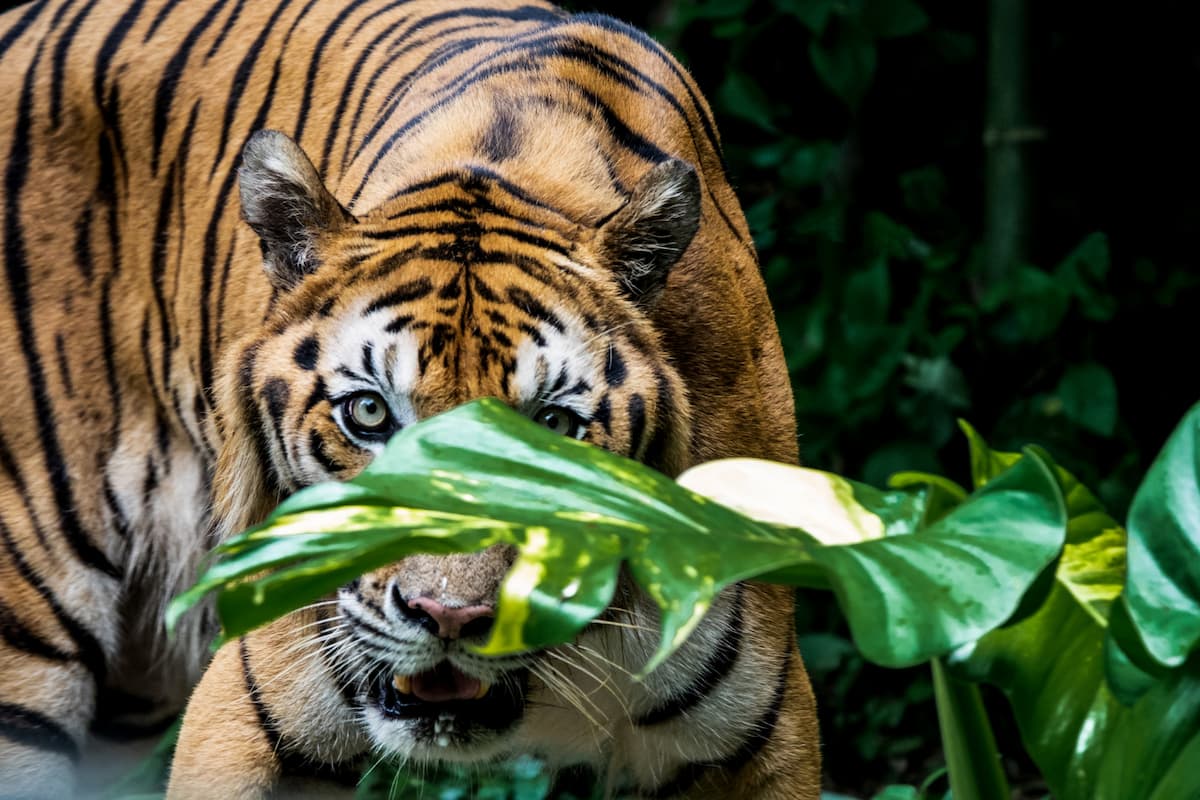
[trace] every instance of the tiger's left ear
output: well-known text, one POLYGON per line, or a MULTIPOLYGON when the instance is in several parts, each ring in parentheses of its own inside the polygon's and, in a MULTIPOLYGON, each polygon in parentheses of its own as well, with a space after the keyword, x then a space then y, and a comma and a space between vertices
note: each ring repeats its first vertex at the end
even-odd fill
POLYGON ((670 269, 683 255, 699 227, 701 200, 699 179, 693 167, 682 160, 670 159, 656 165, 639 181, 627 203, 598 230, 597 251, 602 263, 611 266, 629 296, 643 309, 652 308, 665 286, 670 269))
POLYGON ((353 217, 328 191, 313 165, 299 145, 285 134, 270 129, 255 132, 246 144, 238 174, 243 217, 260 237, 264 258, 264 267, 273 285, 280 289, 289 289, 318 267, 314 246, 320 235, 353 221, 353 217))

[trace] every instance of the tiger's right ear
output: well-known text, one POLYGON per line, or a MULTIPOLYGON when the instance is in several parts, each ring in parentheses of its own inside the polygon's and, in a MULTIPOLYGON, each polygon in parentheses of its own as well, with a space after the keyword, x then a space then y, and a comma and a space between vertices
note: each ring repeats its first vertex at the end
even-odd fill
POLYGON ((665 288, 670 270, 684 254, 699 228, 701 216, 701 185, 695 169, 687 162, 677 159, 668 159, 651 168, 635 186, 629 199, 598 231, 596 246, 601 260, 612 268, 627 296, 644 309, 652 308, 665 288))
POLYGON ((260 237, 266 271, 273 285, 280 289, 290 289, 318 266, 315 250, 316 241, 323 232, 335 230, 354 219, 326 188, 313 164, 295 141, 279 131, 262 130, 255 133, 246 144, 238 174, 243 218, 260 237))

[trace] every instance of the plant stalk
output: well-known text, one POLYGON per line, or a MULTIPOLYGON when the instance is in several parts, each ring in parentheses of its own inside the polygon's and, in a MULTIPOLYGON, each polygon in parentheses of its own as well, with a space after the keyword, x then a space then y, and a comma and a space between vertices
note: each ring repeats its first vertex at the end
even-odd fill
POLYGON ((1028 100, 1027 9, 1026 0, 990 0, 987 102, 984 140, 986 168, 984 280, 988 288, 999 285, 1025 260, 1029 229, 1028 144, 1041 138, 1044 133, 1031 124, 1028 100))
POLYGON ((931 663, 941 738, 950 778, 951 792, 954 800, 1010 800, 1011 792, 1002 770, 993 734, 976 685, 952 677, 939 659, 933 659, 931 663))

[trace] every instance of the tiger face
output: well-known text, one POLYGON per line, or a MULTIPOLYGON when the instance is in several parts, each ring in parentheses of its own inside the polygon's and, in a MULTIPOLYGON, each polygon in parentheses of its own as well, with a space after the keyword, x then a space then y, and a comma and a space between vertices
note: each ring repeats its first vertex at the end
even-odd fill
MULTIPOLYGON (((257 521, 284 495, 315 482, 350 478, 361 470, 393 435, 418 421, 477 397, 495 397, 554 431, 638 459, 673 475, 685 467, 689 413, 682 380, 663 353, 647 315, 699 223, 697 174, 683 162, 669 160, 650 170, 627 202, 596 229, 573 223, 483 169, 461 168, 430 177, 357 218, 337 204, 300 148, 284 135, 267 131, 249 141, 240 174, 243 215, 261 239, 264 263, 279 297, 261 331, 235 349, 222 390, 225 443, 218 472, 217 506, 228 533, 257 521)), ((375 748, 411 758, 473 759, 493 756, 525 718, 526 707, 555 678, 534 657, 486 659, 469 651, 489 633, 498 587, 514 556, 511 548, 497 547, 476 555, 419 555, 363 576, 337 593, 335 611, 322 613, 310 633, 321 640, 342 698, 357 709, 375 748)))

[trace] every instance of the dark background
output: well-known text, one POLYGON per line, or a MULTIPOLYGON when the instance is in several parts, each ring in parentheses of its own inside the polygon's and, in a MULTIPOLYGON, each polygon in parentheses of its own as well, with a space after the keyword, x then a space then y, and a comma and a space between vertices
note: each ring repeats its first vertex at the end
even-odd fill
MULTIPOLYGON (((1037 442, 1099 494, 1116 517, 1123 518, 1132 492, 1172 427, 1200 394, 1200 271, 1196 267, 1200 54, 1191 4, 1152 0, 1140 4, 937 0, 679 0, 655 3, 571 3, 575 10, 601 10, 649 30, 684 60, 714 107, 731 175, 755 234, 795 387, 802 457, 807 464, 882 485, 893 471, 918 468, 967 481, 966 447, 954 419, 967 419, 999 449, 1037 442), (1024 24, 1008 25, 1003 16, 1025 8, 1024 24), (1019 164, 1014 170, 996 162, 1008 154, 1019 164), (1010 221, 989 227, 991 214, 1010 221)), ((931 688, 925 670, 887 671, 864 663, 849 644, 844 623, 826 597, 804 594, 797 620, 820 701, 829 787, 864 796, 893 781, 919 783, 941 766, 931 688)), ((1014 781, 1031 797, 1042 793, 1002 701, 988 701, 1014 781)))

